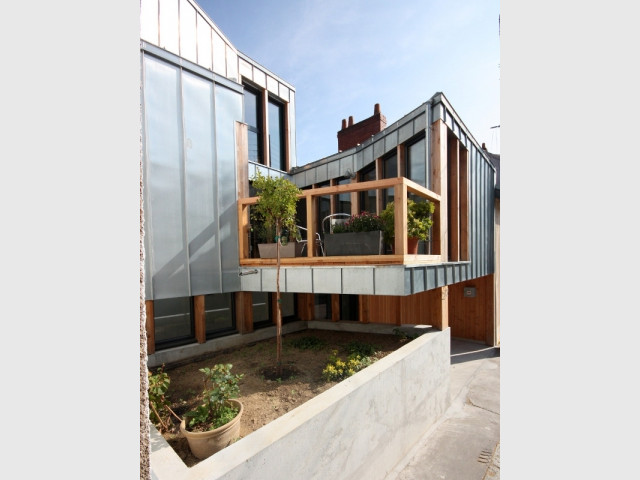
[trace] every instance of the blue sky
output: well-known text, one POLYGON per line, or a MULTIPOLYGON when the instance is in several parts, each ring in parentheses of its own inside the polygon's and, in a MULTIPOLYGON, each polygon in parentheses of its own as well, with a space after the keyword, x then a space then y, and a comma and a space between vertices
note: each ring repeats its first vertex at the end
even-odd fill
POLYGON ((296 87, 296 115, 298 166, 337 153, 337 134, 343 120, 353 115, 355 123, 372 115, 375 103, 379 104, 390 125, 440 91, 444 93, 478 142, 485 143, 491 152, 500 153, 500 128, 490 128, 500 124, 500 68, 499 1, 456 0, 447 2, 418 0, 382 1, 378 0, 276 1, 242 0, 199 0, 199 4, 228 38, 239 50, 296 87))

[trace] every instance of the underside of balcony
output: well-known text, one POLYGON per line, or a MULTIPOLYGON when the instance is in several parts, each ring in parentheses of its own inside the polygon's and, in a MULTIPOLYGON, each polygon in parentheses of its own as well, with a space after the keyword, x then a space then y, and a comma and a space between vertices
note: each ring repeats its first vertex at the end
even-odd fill
MULTIPOLYGON (((399 264, 367 264, 353 265, 353 259, 358 257, 323 257, 335 263, 316 265, 297 265, 292 262, 308 260, 303 258, 294 258, 284 259, 280 271, 280 288, 281 292, 324 294, 383 295, 409 295, 464 281, 470 278, 470 262, 434 263, 418 263, 420 257, 433 257, 426 255, 408 255, 415 258, 415 263, 399 264)), ((240 267, 241 291, 276 292, 277 266, 264 266, 265 258, 258 264, 240 267)), ((384 260, 394 255, 383 255, 384 260)))

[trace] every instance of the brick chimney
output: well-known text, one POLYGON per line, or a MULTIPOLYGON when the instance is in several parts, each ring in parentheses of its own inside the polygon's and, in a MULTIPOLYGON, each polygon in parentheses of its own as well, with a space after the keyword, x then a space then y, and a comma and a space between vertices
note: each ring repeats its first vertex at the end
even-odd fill
POLYGON ((343 151, 356 146, 382 130, 386 127, 386 117, 380 113, 380 104, 375 104, 374 109, 374 113, 371 117, 354 124, 353 119, 353 115, 349 117, 348 125, 345 119, 342 120, 342 129, 337 133, 338 141, 338 150, 343 151))

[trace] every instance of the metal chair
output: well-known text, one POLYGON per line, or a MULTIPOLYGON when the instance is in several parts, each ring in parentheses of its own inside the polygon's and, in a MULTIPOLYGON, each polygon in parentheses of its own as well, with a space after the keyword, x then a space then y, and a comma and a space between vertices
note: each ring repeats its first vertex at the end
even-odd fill
MULTIPOLYGON (((316 248, 320 247, 319 248, 322 253, 322 256, 326 256, 325 255, 323 244, 321 236, 319 232, 316 232, 315 237, 316 235, 316 248)), ((295 240, 302 245, 301 254, 304 254, 306 246, 307 247, 308 240, 309 239, 305 238, 300 240, 295 240)), ((296 226, 302 238, 302 232, 308 233, 308 229, 304 227, 296 225, 296 226)), ((316 251, 317 254, 317 248, 316 251)))
POLYGON ((346 223, 351 217, 351 215, 346 213, 336 213, 327 216, 323 219, 322 224, 322 228, 323 234, 329 234, 333 233, 333 230, 336 225, 346 223))

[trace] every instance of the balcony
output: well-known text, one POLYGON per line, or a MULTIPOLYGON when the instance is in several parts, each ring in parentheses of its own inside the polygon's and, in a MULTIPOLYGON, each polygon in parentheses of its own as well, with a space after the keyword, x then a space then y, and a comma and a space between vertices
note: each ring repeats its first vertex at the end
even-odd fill
MULTIPOLYGON (((318 216, 319 198, 352 193, 352 200, 357 192, 376 191, 376 197, 380 199, 383 192, 393 188, 394 199, 395 239, 394 254, 335 256, 317 255, 316 248, 305 248, 305 256, 281 258, 281 265, 286 267, 365 266, 434 264, 443 263, 441 252, 445 251, 446 231, 443 221, 444 215, 440 195, 417 184, 403 177, 347 184, 304 190, 299 199, 306 212, 306 221, 300 226, 306 229, 306 240, 315 239, 317 231, 324 242, 324 233, 317 230, 321 220, 318 216), (426 198, 435 204, 430 242, 431 254, 409 254, 407 247, 407 198, 426 198)), ((270 267, 276 265, 276 259, 266 258, 250 258, 250 207, 257 202, 258 197, 238 199, 239 233, 239 263, 241 267, 270 267)))

